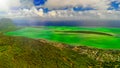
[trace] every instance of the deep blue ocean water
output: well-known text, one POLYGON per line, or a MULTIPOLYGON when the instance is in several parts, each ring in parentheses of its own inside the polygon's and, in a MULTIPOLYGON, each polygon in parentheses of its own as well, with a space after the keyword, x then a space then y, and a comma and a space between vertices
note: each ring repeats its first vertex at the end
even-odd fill
POLYGON ((58 21, 47 21, 33 20, 14 20, 14 23, 18 26, 84 26, 88 27, 86 26, 93 27, 115 27, 119 28, 120 26, 120 20, 80 20, 76 21, 72 20, 70 21, 66 20, 58 21))

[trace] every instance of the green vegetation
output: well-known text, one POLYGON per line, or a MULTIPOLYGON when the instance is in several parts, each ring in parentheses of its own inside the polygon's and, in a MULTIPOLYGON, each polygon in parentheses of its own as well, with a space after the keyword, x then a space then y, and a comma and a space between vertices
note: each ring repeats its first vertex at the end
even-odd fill
POLYGON ((11 19, 3 18, 1 19, 0 20, 0 32, 7 32, 15 29, 16 27, 12 20, 11 19))
POLYGON ((72 46, 86 46, 98 48, 109 49, 120 49, 120 28, 109 28, 105 27, 107 28, 103 27, 69 27, 65 26, 61 27, 48 26, 46 27, 28 27, 18 30, 10 32, 5 33, 5 35, 14 36, 22 36, 35 39, 46 39, 51 41, 63 43, 68 44, 72 46), (77 33, 79 32, 75 33, 74 31, 82 31, 86 32, 88 31, 93 33, 77 33), (65 32, 67 31, 72 31, 70 32, 65 32), (58 31, 60 32, 55 32, 58 31))
POLYGON ((91 59, 86 55, 80 55, 76 52, 72 50, 67 48, 62 48, 62 49, 52 46, 55 44, 42 40, 36 40, 27 38, 19 37, 12 37, 1 35, 0 36, 0 68, 78 68, 82 67, 83 68, 87 68, 89 66, 94 66, 96 61, 92 59, 91 59))
POLYGON ((102 67, 104 68, 108 67, 108 68, 112 66, 113 68, 117 66, 118 68, 120 67, 119 63, 120 63, 119 57, 120 59, 120 51, 109 51, 96 49, 92 49, 87 47, 71 47, 65 44, 50 42, 45 40, 41 40, 37 39, 38 40, 28 38, 20 37, 13 37, 7 36, 0 34, 0 68, 92 68, 98 68, 102 67))
POLYGON ((58 32, 71 33, 77 33, 90 34, 95 34, 102 35, 113 36, 117 36, 114 34, 106 33, 102 32, 98 32, 90 31, 56 31, 54 32, 58 32))

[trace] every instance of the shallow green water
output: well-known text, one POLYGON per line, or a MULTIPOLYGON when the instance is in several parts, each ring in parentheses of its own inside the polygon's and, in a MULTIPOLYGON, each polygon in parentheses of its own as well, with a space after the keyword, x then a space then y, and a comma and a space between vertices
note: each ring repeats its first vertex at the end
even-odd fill
POLYGON ((48 27, 28 27, 18 30, 10 32, 7 32, 6 35, 15 36, 21 36, 37 39, 46 39, 51 41, 60 42, 68 44, 72 46, 87 46, 99 48, 110 49, 120 49, 120 37, 118 37, 120 34, 120 28, 113 28, 97 27, 69 27, 65 26, 61 27, 50 26, 48 27), (58 31, 90 31, 103 32, 113 34, 117 36, 111 36, 96 34, 79 33, 71 33, 59 32, 55 32, 58 31))

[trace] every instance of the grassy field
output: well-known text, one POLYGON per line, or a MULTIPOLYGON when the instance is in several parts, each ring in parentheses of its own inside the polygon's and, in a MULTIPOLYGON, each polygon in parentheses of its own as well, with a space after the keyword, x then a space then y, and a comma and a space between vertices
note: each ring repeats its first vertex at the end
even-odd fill
POLYGON ((59 42, 71 45, 72 46, 86 46, 98 48, 109 49, 120 49, 120 36, 119 38, 120 32, 120 28, 112 28, 108 27, 110 28, 104 27, 70 27, 64 26, 60 27, 54 26, 50 26, 44 27, 44 26, 42 27, 28 27, 18 30, 5 33, 5 35, 14 36, 22 36, 35 39, 46 39, 52 41, 59 42), (63 31, 91 31, 110 34, 115 35, 113 36, 109 36, 100 34, 84 33, 76 33, 70 32, 72 33, 68 32, 70 33, 62 32, 63 31), (62 31, 60 32, 55 32, 57 31, 62 31))

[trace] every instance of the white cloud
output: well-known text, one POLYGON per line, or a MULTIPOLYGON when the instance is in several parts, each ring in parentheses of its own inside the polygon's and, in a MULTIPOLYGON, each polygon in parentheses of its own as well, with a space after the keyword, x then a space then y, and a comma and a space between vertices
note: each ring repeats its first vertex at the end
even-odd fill
POLYGON ((44 6, 45 7, 49 8, 50 9, 57 9, 67 7, 71 7, 82 6, 83 8, 87 7, 89 7, 99 10, 106 10, 111 7, 112 7, 111 4, 111 2, 115 1, 119 3, 120 3, 120 0, 47 0, 47 1, 44 6))
POLYGON ((16 11, 17 10, 9 12, 8 12, 5 17, 14 18, 27 17, 34 17, 39 15, 35 12, 37 12, 34 8, 28 9, 24 8, 26 9, 20 9, 16 11))
POLYGON ((19 0, 13 0, 15 1, 11 0, 0 0, 0 11, 9 11, 12 7, 16 7, 21 5, 20 4, 19 0))
POLYGON ((27 8, 31 8, 33 5, 33 0, 20 0, 21 6, 22 7, 27 8))
POLYGON ((54 20, 52 21, 57 20, 120 20, 120 11, 110 10, 98 10, 84 11, 77 12, 73 11, 65 10, 52 10, 51 12, 47 13, 43 13, 43 11, 42 10, 36 11, 34 7, 33 9, 29 9, 28 11, 28 9, 24 9, 16 11, 10 12, 6 15, 5 15, 1 17, 12 18, 29 18, 38 19, 42 21, 43 20, 54 20))
POLYGON ((51 9, 56 8, 70 7, 80 6, 85 7, 91 7, 95 9, 98 9, 103 10, 109 8, 110 6, 111 1, 109 0, 49 0, 45 3, 44 7, 47 7, 51 9))

